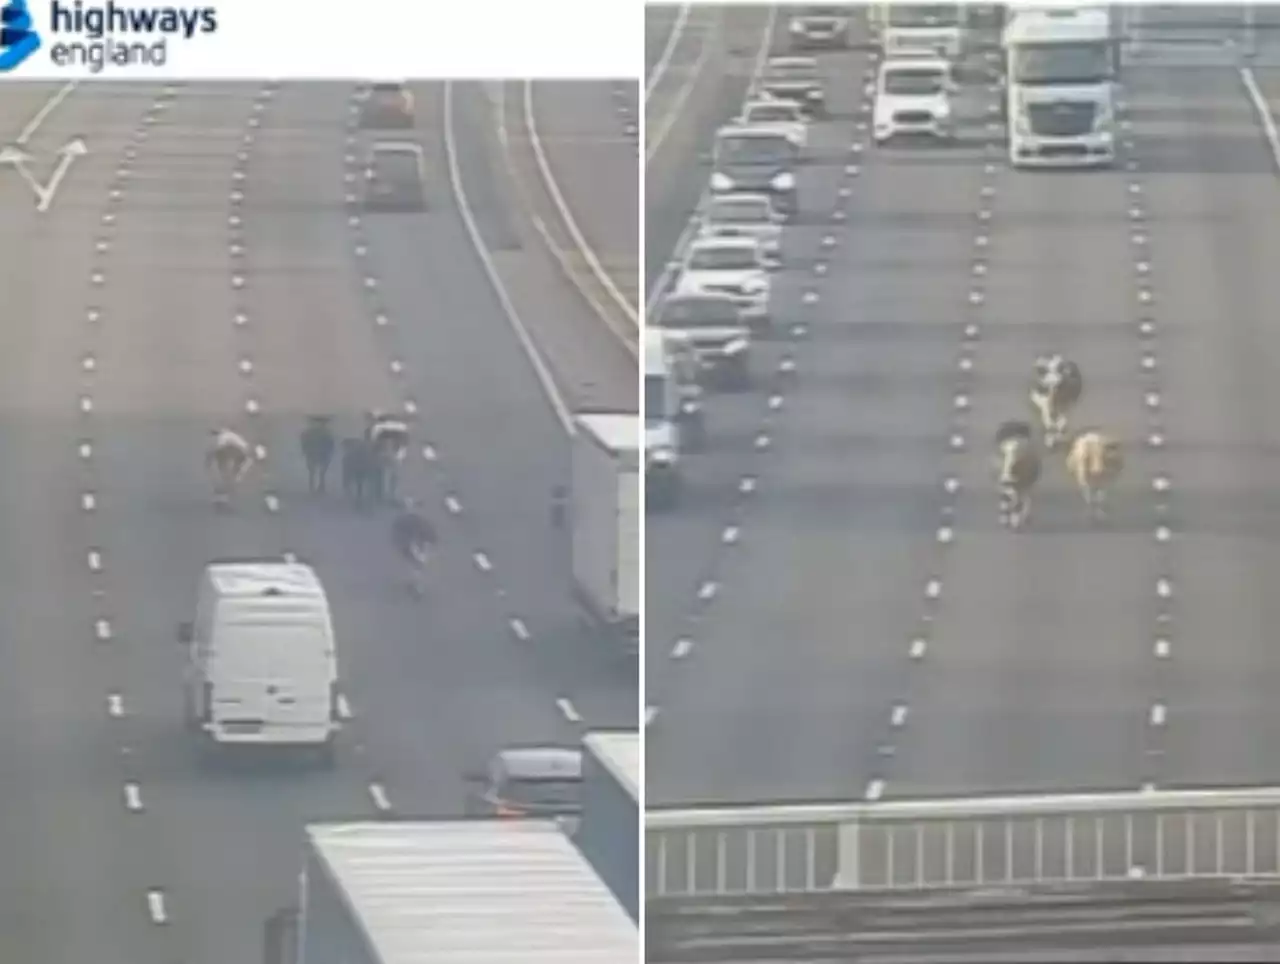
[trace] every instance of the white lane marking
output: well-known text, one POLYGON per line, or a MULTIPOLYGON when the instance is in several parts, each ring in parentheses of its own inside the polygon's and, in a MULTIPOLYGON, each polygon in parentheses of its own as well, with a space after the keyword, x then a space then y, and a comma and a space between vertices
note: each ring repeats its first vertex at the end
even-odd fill
POLYGON ((1149 722, 1152 727, 1161 727, 1165 725, 1167 717, 1167 710, 1164 704, 1156 702, 1150 708, 1149 722))
POLYGON ((123 718, 125 710, 122 695, 115 692, 110 692, 107 697, 107 708, 108 716, 115 719, 123 718))
POLYGON ((164 891, 157 889, 152 889, 147 892, 146 899, 149 918, 154 925, 164 925, 168 923, 169 919, 164 891))
POLYGON ((82 493, 81 500, 82 510, 88 512, 94 511, 96 507, 96 496, 91 492, 82 493))
POLYGON ((581 715, 571 701, 567 698, 562 697, 555 700, 557 707, 569 723, 580 723, 582 719, 581 715))
POLYGON ((908 652, 909 656, 912 660, 920 660, 927 654, 928 644, 924 638, 918 637, 911 641, 908 652))
POLYGON ((339 693, 336 699, 336 708, 339 719, 343 721, 351 721, 354 717, 353 711, 348 699, 345 694, 339 693))
POLYGON ((140 787, 137 783, 129 782, 124 784, 123 790, 125 806, 130 812, 139 813, 144 810, 140 787))
POLYGON ((735 544, 739 541, 740 533, 740 527, 733 525, 725 527, 722 531, 721 536, 722 543, 729 545, 735 544))
POLYGON ((103 566, 101 553, 96 550, 90 550, 87 555, 87 560, 88 566, 91 571, 97 572, 101 571, 103 566))
POLYGON ((27 123, 15 138, 15 143, 20 146, 25 145, 29 141, 57 107, 78 87, 80 80, 73 80, 66 83, 50 97, 27 123))
POLYGON ((443 90, 443 138, 450 184, 466 233, 496 296, 507 320, 523 350, 554 413, 568 435, 574 435, 576 431, 570 407, 556 384, 550 368, 541 355, 510 297, 481 235, 463 184, 454 133, 454 106, 451 81, 445 80, 443 90))
POLYGON ((891 725, 895 728, 900 728, 905 724, 908 714, 908 706, 904 703, 899 703, 893 707, 891 714, 891 725))
POLYGON ((680 7, 669 31, 666 43, 647 81, 644 93, 644 100, 646 108, 653 92, 668 70, 685 30, 692 5, 686 0, 680 7))
POLYGON ((937 531, 937 541, 942 544, 948 544, 952 542, 954 537, 954 532, 952 528, 948 526, 942 526, 937 531))
POLYGON ((521 641, 528 641, 532 636, 523 620, 517 617, 512 617, 509 621, 509 625, 514 635, 521 641))
POLYGON ((1169 658, 1171 649, 1169 640, 1165 638, 1157 638, 1154 643, 1153 650, 1155 657, 1159 659, 1165 659, 1169 658))
MULTIPOLYGON (((526 80, 524 84, 523 111, 529 146, 548 194, 572 240, 591 273, 630 324, 638 328, 639 324, 638 307, 630 302, 607 272, 594 249, 584 236, 569 204, 562 191, 549 162, 537 128, 533 89, 534 81, 526 80)), ((611 318, 600 316, 605 324, 629 350, 633 347, 628 332, 618 331, 611 323, 611 318)))
POLYGON ((1156 593, 1159 598, 1167 600, 1173 596, 1173 588, 1170 580, 1163 578, 1157 581, 1156 588, 1156 593))
POLYGON ((1171 485, 1170 479, 1166 476, 1161 475, 1154 478, 1152 482, 1153 489, 1158 492, 1167 492, 1171 485))
POLYGON ((708 580, 701 584, 697 592, 698 601, 707 602, 713 599, 719 590, 716 581, 708 580))
POLYGON ((460 502, 456 497, 450 495, 445 497, 444 503, 448 512, 453 515, 460 515, 462 511, 462 506, 460 502))
POLYGON ((384 813, 391 811, 390 801, 385 788, 381 783, 376 781, 370 783, 367 789, 370 797, 376 809, 384 813))
POLYGON ((940 580, 936 579, 932 579, 926 584, 925 593, 926 598, 930 600, 935 600, 939 598, 941 594, 942 585, 940 580))
POLYGON ((646 727, 652 723, 657 717, 660 711, 658 706, 650 705, 646 707, 644 723, 646 727))
POLYGON ((691 638, 683 637, 676 640, 671 650, 670 657, 677 660, 683 659, 687 657, 693 649, 694 643, 691 638))
POLYGON ((883 794, 885 786, 884 780, 878 778, 870 781, 865 792, 865 798, 867 801, 874 802, 879 800, 883 794))
POLYGON ((757 486, 757 481, 754 477, 748 476, 744 476, 739 481, 738 489, 740 493, 745 495, 753 493, 757 486))
POLYGON ((1280 169, 1280 134, 1269 106, 1258 84, 1253 71, 1249 66, 1240 67, 1239 73, 1247 94, 1260 123, 1274 162, 1280 169))
POLYGON ((264 503, 267 511, 274 514, 279 512, 280 507, 280 503, 277 496, 269 493, 264 496, 264 503))
POLYGON ((95 620, 94 629, 96 639, 100 641, 109 641, 113 635, 112 627, 110 621, 104 618, 95 620))
POLYGON ((473 560, 477 568, 484 572, 491 572, 493 568, 492 562, 486 554, 480 551, 473 553, 473 560))

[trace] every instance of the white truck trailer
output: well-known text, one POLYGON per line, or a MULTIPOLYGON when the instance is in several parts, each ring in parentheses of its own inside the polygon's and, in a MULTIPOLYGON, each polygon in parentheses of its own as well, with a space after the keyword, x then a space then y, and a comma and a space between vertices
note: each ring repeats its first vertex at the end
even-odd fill
POLYGON ((571 448, 570 526, 573 587, 583 620, 589 632, 602 635, 633 656, 639 652, 640 530, 641 503, 640 466, 644 427, 641 416, 635 413, 580 412, 575 418, 576 429, 571 448))
POLYGON ((426 822, 371 822, 307 826, 298 905, 274 915, 266 927, 265 964, 472 964, 480 960, 517 964, 635 964, 639 953, 638 928, 587 861, 553 821, 454 820, 426 822))
POLYGON ((640 809, 639 792, 641 747, 638 733, 633 731, 600 731, 587 734, 583 739, 582 808, 575 841, 633 919, 639 920, 639 839, 640 809))
POLYGON ((1115 85, 1117 78, 1116 40, 1109 9, 1096 6, 1043 6, 1030 9, 1015 8, 1004 32, 1006 103, 1010 164, 1016 167, 1106 167, 1115 162, 1115 85))

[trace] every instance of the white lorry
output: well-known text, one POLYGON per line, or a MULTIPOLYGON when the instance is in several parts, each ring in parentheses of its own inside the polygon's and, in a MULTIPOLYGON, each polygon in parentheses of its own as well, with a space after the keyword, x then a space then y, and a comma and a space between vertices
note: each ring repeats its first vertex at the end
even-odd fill
POLYGON ((1009 161, 1014 167, 1107 167, 1115 162, 1116 43, 1110 12, 1104 7, 1043 7, 1015 10, 1003 33, 1009 161))
POLYGON ((193 620, 179 625, 177 638, 189 650, 184 679, 185 712, 188 728, 200 737, 202 750, 272 747, 314 750, 326 764, 332 762, 335 739, 341 727, 337 658, 329 604, 324 588, 311 567, 277 558, 213 562, 203 570, 193 620))
POLYGON ((263 958, 266 964, 372 964, 492 962, 514 964, 635 964, 640 953, 637 925, 568 836, 552 820, 503 821, 454 819, 438 821, 389 821, 308 825, 305 832, 295 901, 265 921, 263 958))
POLYGON ((573 587, 583 620, 590 631, 614 640, 629 654, 639 654, 640 532, 641 500, 639 469, 643 419, 636 413, 583 412, 575 417, 576 429, 571 446, 570 526, 573 587))
POLYGON ((966 3, 928 3, 883 2, 872 4, 869 10, 869 16, 884 58, 906 54, 926 52, 940 55, 951 61, 961 60, 965 51, 966 3))

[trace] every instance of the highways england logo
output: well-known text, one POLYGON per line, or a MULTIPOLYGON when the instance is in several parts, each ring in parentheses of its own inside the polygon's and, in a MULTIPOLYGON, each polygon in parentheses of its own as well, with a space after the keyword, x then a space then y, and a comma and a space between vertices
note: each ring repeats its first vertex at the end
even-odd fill
POLYGON ((218 29, 218 15, 215 7, 140 6, 110 1, 99 3, 71 0, 0 0, 0 73, 13 71, 39 54, 56 68, 77 69, 96 74, 114 67, 166 66, 171 42, 189 42, 203 35, 213 35, 218 29))

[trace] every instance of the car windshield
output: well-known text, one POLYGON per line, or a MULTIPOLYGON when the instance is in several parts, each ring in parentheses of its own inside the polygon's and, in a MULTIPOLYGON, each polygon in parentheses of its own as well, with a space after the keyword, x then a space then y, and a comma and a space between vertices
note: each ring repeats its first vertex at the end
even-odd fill
POLYGON ((804 17, 819 18, 835 18, 844 17, 846 14, 843 8, 836 6, 811 6, 803 9, 800 15, 804 17))
POLYGON ((690 256, 687 267, 694 271, 745 270, 751 270, 759 267, 755 249, 737 246, 707 247, 696 249, 690 256))
POLYGON ((781 103, 760 104, 751 106, 747 111, 746 118, 747 123, 776 123, 780 122, 793 123, 801 121, 798 109, 790 104, 781 103))
POLYGON ((372 166, 374 177, 378 180, 397 183, 416 182, 420 176, 416 154, 405 151, 376 151, 372 158, 372 166))
POLYGON ((954 27, 960 25, 961 13, 960 4, 934 4, 892 3, 888 6, 888 22, 891 27, 954 27))
POLYGON ((644 410, 646 419, 651 421, 658 420, 666 420, 672 417, 673 413, 667 411, 667 394, 666 390, 667 380, 663 375, 646 375, 644 382, 644 410))
POLYGON ((504 801, 527 807, 572 810, 578 809, 581 804, 582 783, 580 779, 566 779, 557 777, 544 779, 532 778, 510 779, 501 786, 498 796, 504 801))
POLYGON ((1011 50, 1011 74, 1014 83, 1023 85, 1090 84, 1102 83, 1113 78, 1113 67, 1110 46, 1107 42, 1078 42, 1047 44, 1020 44, 1011 50))
POLYGON ((784 165, 793 162, 796 156, 796 149, 792 142, 781 133, 758 136, 726 136, 719 139, 717 145, 717 161, 722 164, 735 165, 784 165))
POLYGON ((709 212, 709 219, 712 223, 747 224, 767 223, 771 221, 770 205, 766 200, 719 200, 713 203, 709 212))
POLYGON ((931 95, 939 93, 944 89, 945 75, 941 70, 926 68, 898 69, 886 71, 883 88, 885 92, 892 95, 915 96, 931 95))
POLYGON ((726 298, 694 297, 690 298, 673 299, 665 304, 659 317, 659 326, 676 329, 684 329, 718 327, 738 327, 741 322, 740 312, 733 300, 726 298))
POLYGON ((804 63, 788 63, 786 64, 772 64, 767 67, 764 76, 767 82, 781 81, 788 82, 816 82, 819 76, 816 64, 804 63))

